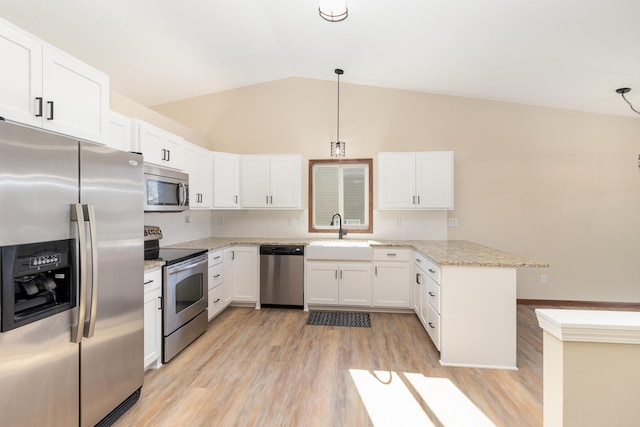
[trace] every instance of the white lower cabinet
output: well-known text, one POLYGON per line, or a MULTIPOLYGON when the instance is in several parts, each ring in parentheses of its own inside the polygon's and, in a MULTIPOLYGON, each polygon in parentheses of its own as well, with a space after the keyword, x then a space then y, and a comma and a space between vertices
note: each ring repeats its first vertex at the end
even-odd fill
POLYGON ((342 263, 319 261, 306 261, 306 304, 329 305, 371 306, 372 298, 372 267, 370 262, 346 262, 342 263))
POLYGON ((374 264, 373 287, 373 306, 378 307, 401 308, 411 308, 410 275, 410 260, 412 251, 408 249, 386 248, 382 248, 373 250, 374 264))
POLYGON ((258 305, 259 279, 259 268, 258 247, 254 246, 233 246, 224 250, 224 259, 223 268, 224 282, 229 282, 231 292, 230 299, 232 303, 249 303, 258 305))
POLYGON ((158 269, 144 273, 144 369, 156 369, 161 366, 162 340, 162 270, 158 269))
POLYGON ((230 301, 226 294, 227 286, 225 287, 223 258, 224 254, 223 250, 216 250, 209 253, 208 274, 208 320, 210 321, 226 308, 229 305, 230 301))

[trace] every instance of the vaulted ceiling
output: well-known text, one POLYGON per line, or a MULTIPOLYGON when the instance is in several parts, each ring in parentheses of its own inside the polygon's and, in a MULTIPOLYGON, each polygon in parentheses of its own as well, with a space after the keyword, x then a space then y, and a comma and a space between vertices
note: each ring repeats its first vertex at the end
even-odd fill
POLYGON ((640 0, 348 0, 349 17, 341 23, 329 23, 318 17, 317 0, 11 0, 0 0, 0 16, 111 75, 112 89, 147 106, 294 76, 335 81, 334 68, 344 68, 343 82, 627 116, 635 116, 614 89, 625 86, 634 88, 627 98, 640 107, 640 0))

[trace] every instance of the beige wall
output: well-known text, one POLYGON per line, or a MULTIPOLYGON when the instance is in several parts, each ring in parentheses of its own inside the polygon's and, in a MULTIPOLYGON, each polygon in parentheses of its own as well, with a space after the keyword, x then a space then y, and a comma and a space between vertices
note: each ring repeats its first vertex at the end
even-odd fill
MULTIPOLYGON (((637 163, 640 146, 640 118, 626 118, 347 84, 341 84, 341 139, 347 142, 347 157, 374 157, 380 151, 455 150, 455 209, 447 215, 460 221, 458 228, 448 228, 448 238, 468 240, 549 262, 549 270, 518 270, 518 298, 640 302, 640 174, 637 163), (548 274, 548 285, 540 286, 540 274, 548 274)), ((210 149, 240 153, 277 153, 300 152, 307 159, 328 157, 330 140, 336 137, 336 82, 291 78, 153 107, 159 112, 203 134, 211 142, 210 149)), ((404 230, 403 235, 420 234, 419 222, 411 221, 412 230, 404 230)), ((399 213, 377 213, 383 216, 404 215, 399 213)))

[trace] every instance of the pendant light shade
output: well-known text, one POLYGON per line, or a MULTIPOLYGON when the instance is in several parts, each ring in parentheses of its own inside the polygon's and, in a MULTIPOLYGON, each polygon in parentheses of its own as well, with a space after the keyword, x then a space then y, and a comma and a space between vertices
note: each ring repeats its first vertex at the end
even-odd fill
POLYGON ((330 22, 338 22, 342 21, 346 19, 348 15, 348 11, 347 7, 346 0, 319 0, 319 15, 324 19, 330 22))
POLYGON ((338 77, 337 104, 337 136, 336 141, 331 141, 331 157, 345 157, 346 151, 346 143, 340 140, 339 134, 340 118, 340 76, 345 72, 341 69, 335 69, 335 72, 338 77))

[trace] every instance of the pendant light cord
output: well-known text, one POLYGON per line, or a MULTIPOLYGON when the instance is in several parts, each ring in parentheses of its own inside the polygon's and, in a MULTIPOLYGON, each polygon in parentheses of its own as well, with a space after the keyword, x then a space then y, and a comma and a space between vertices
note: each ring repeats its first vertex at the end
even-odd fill
POLYGON ((624 99, 631 109, 633 111, 637 114, 640 114, 640 111, 636 110, 633 106, 630 101, 626 98, 624 93, 621 93, 622 98, 624 99))
POLYGON ((340 141, 339 134, 339 129, 340 109, 340 73, 336 73, 338 77, 337 99, 337 137, 336 142, 340 143, 338 142, 340 141))

